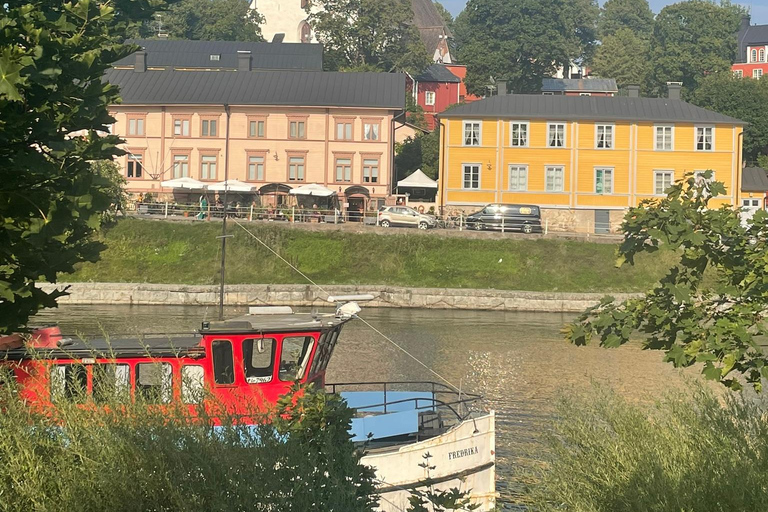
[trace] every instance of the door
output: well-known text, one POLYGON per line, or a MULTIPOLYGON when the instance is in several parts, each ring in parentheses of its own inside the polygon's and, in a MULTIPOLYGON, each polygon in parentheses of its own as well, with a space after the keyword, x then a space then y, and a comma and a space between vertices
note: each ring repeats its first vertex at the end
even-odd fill
POLYGON ((749 224, 756 211, 758 211, 760 208, 761 199, 757 198, 742 199, 741 219, 742 225, 745 226, 749 224))
POLYGON ((597 234, 606 234, 610 233, 610 210, 595 210, 595 219, 594 232, 597 234))

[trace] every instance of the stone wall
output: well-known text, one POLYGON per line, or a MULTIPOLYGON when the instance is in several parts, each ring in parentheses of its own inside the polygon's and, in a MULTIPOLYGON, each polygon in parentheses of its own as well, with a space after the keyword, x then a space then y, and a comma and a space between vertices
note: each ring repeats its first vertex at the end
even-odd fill
MULTIPOLYGON (((372 286, 323 286, 322 290, 308 285, 231 285, 226 287, 225 304, 229 306, 263 305, 318 306, 329 304, 324 299, 329 295, 360 294, 371 294, 375 296, 374 300, 366 303, 366 307, 382 307, 550 312, 579 312, 599 301, 603 294, 583 293, 535 292, 465 289, 439 289, 372 286)), ((218 286, 120 283, 76 283, 69 285, 63 284, 42 286, 47 292, 56 287, 69 286, 69 296, 60 299, 60 304, 160 305, 218 305, 218 286)), ((614 294, 617 299, 628 298, 629 294, 614 294)))

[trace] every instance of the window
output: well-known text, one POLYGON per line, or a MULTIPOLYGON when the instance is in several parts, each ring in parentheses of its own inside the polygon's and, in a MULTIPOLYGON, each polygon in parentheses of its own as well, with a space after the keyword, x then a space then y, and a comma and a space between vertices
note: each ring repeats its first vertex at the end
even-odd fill
POLYGON ((173 178, 189 177, 189 155, 185 154, 177 154, 173 156, 173 178))
POLYGON ((364 134, 364 140, 379 140, 379 133, 380 123, 376 122, 365 122, 364 125, 363 136, 364 134))
POLYGON ((336 140, 352 140, 352 128, 353 126, 351 121, 344 121, 340 122, 336 121, 336 140))
POLYGON ((555 94, 552 92, 543 92, 542 94, 545 95, 552 96, 555 94))
POLYGON ((524 165, 509 165, 509 191, 527 191, 527 175, 528 167, 524 165))
POLYGON ((548 134, 547 143, 548 147, 552 147, 559 148, 565 147, 565 123, 548 123, 548 134))
POLYGON ((222 384, 226 385, 234 383, 234 364, 232 343, 228 340, 213 340, 212 345, 213 366, 214 374, 214 380, 216 384, 222 384))
POLYGON ((595 168, 595 194, 613 194, 613 168, 595 168))
POLYGON ((205 393, 204 370, 202 366, 196 365, 184 365, 181 369, 181 394, 182 402, 188 404, 197 404, 202 402, 205 393))
POLYGON ((463 140, 465 146, 481 146, 481 123, 478 121, 465 121, 463 124, 463 132, 464 136, 463 140))
POLYGON ((290 127, 289 138, 298 139, 305 139, 305 121, 290 121, 290 127))
POLYGON ((757 51, 756 49, 752 49, 750 53, 751 55, 750 63, 751 62, 753 63, 757 61, 757 51))
POLYGON ((336 158, 335 168, 336 170, 336 182, 352 182, 352 162, 351 158, 343 158, 336 158))
POLYGON ((266 120, 260 119, 262 120, 253 120, 249 121, 249 138, 266 138, 266 120))
POLYGON ((92 378, 93 400, 98 403, 106 403, 114 401, 122 402, 126 402, 130 400, 130 367, 126 364, 99 364, 92 366, 92 378))
POLYGON ((209 58, 211 62, 212 61, 220 61, 221 55, 219 54, 211 54, 209 58))
MULTIPOLYGON (((694 173, 695 186, 703 186, 704 195, 710 195, 710 184, 715 181, 715 170, 695 170, 694 173), (707 177, 707 173, 709 173, 709 177, 707 177)), ((698 191, 695 193, 698 194, 698 191)))
POLYGON ((756 79, 760 79, 763 75, 763 70, 761 69, 754 69, 753 72, 753 78, 756 79))
POLYGON ((368 183, 378 183, 379 163, 379 159, 363 159, 363 182, 368 183))
POLYGON ((654 171, 654 195, 665 195, 666 191, 673 183, 673 171, 654 171))
POLYGON ((464 164, 462 168, 463 168, 463 189, 480 189, 480 164, 464 164))
POLYGON ((200 174, 201 180, 215 180, 216 178, 217 156, 213 155, 201 155, 201 172, 200 174))
POLYGON ((425 94, 425 105, 431 106, 435 105, 435 92, 431 91, 426 91, 425 94))
POLYGON ((287 337, 283 339, 282 343, 279 373, 280 380, 285 381, 290 381, 299 380, 303 378, 311 353, 314 339, 310 336, 302 337, 287 337))
POLYGON ((55 402, 60 401, 69 401, 79 403, 85 402, 87 395, 87 368, 80 364, 53 365, 50 370, 50 382, 51 400, 55 402))
POLYGON ((511 122, 511 138, 510 145, 513 147, 528 147, 529 122, 511 122))
POLYGON ((187 137, 190 136, 190 119, 174 119, 174 135, 177 136, 187 137))
POLYGON ((289 170, 288 177, 289 181, 304 181, 305 177, 305 156, 289 156, 289 170))
POLYGON ((145 120, 142 116, 138 118, 128 118, 128 136, 145 136, 145 120))
POLYGON ((614 140, 614 125, 596 125, 596 149, 612 149, 614 146, 613 142, 614 140))
POLYGON ((143 154, 129 154, 127 158, 126 174, 127 178, 142 178, 143 171, 143 167, 142 163, 143 159, 143 154))
POLYGON ((734 77, 739 78, 743 78, 743 70, 739 69, 738 70, 734 70, 733 75, 734 73, 734 77))
POLYGON ((696 127, 696 144, 695 149, 698 151, 712 151, 714 148, 714 127, 696 127))
POLYGON ((674 146, 674 127, 670 125, 666 125, 662 126, 655 126, 655 151, 672 151, 674 146))
POLYGON ((169 403, 172 398, 172 366, 168 363, 140 363, 136 365, 136 373, 135 392, 137 399, 142 399, 148 402, 155 403, 169 403))
POLYGON ((762 47, 759 51, 758 61, 761 62, 765 62, 765 49, 763 48, 762 47))
POLYGON ((271 338, 261 338, 257 339, 247 339, 243 341, 243 353, 246 382, 253 384, 270 382, 273 376, 276 345, 276 341, 271 338))
POLYGON ((591 96, 591 93, 585 93, 581 92, 583 93, 579 93, 579 97, 580 96, 588 97, 591 96))
POLYGON ((264 181, 264 174, 265 158, 266 157, 262 156, 253 155, 248 157, 248 181, 264 181))
POLYGON ((545 190, 548 192, 562 192, 564 189, 564 166, 547 166, 545 169, 545 190))
MULTIPOLYGON (((299 28, 300 36, 300 43, 311 43, 311 28, 309 24, 304 21, 300 22, 300 30, 299 28)), ((301 0, 304 4, 308 2, 308 0, 301 0)))
POLYGON ((217 120, 209 119, 211 120, 204 119, 201 123, 201 137, 216 137, 217 133, 217 120))

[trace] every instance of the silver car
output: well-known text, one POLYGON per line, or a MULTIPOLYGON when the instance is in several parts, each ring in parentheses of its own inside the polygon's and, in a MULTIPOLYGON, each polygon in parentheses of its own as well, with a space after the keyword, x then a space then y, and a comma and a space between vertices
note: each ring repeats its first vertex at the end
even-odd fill
POLYGON ((397 226, 416 227, 424 230, 436 227, 437 223, 435 217, 417 212, 413 208, 402 206, 384 206, 378 209, 378 224, 383 227, 397 226))

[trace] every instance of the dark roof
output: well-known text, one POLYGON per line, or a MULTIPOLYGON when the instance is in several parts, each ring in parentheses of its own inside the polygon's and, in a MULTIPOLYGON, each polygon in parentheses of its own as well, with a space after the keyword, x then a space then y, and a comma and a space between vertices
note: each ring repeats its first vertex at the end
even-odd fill
POLYGON ((768 192, 768 175, 765 169, 757 167, 747 167, 743 169, 742 177, 741 190, 743 192, 768 192))
POLYGON ((79 337, 64 337, 59 348, 40 348, 35 350, 33 356, 27 346, 2 352, 2 356, 11 360, 21 360, 33 357, 40 357, 44 359, 68 359, 84 357, 90 357, 110 359, 116 357, 166 357, 201 356, 205 355, 204 348, 200 345, 202 337, 198 335, 183 335, 170 334, 164 335, 123 338, 114 335, 109 338, 83 339, 79 337))
POLYGON ((439 115, 444 118, 463 117, 522 118, 542 118, 556 120, 613 120, 671 122, 696 122, 737 124, 742 125, 746 123, 737 119, 704 109, 679 100, 671 100, 664 98, 645 98, 549 95, 500 95, 458 106, 439 115))
MULTIPOLYGON (((128 39, 125 44, 135 44, 143 47, 147 53, 147 67, 183 68, 208 68, 237 69, 237 51, 250 51, 252 69, 277 69, 322 70, 323 62, 323 50, 320 44, 252 42, 173 40, 154 40, 128 39), (210 55, 219 55, 221 60, 215 61, 210 60, 210 55)), ((115 63, 115 67, 134 66, 135 55, 131 55, 115 63)))
POLYGON ((404 109, 405 75, 398 73, 352 73, 308 71, 196 71, 150 70, 142 73, 129 70, 110 69, 105 76, 106 80, 121 87, 122 104, 152 104, 157 105, 192 104, 267 105, 364 107, 404 109))
POLYGON ((738 62, 747 62, 747 46, 752 46, 760 44, 768 44, 768 25, 748 25, 749 21, 745 22, 737 34, 739 49, 738 62))
POLYGON ((439 64, 432 64, 418 76, 415 79, 420 82, 437 82, 456 83, 460 83, 461 79, 451 72, 445 65, 439 64))
POLYGON ((579 91, 588 92, 618 92, 617 84, 615 79, 559 79, 547 78, 542 80, 542 91, 553 92, 579 91))

